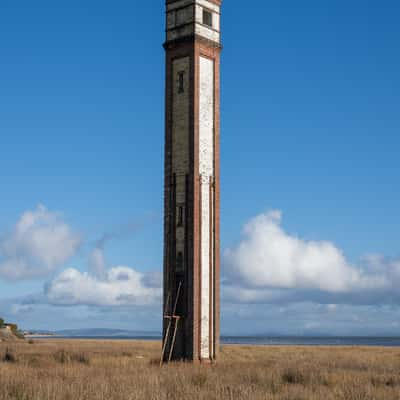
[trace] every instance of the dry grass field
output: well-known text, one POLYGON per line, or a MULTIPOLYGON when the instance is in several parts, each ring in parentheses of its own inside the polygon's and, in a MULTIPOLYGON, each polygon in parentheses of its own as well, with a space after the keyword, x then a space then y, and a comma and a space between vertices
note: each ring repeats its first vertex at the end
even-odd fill
POLYGON ((400 348, 317 347, 295 347, 223 346, 220 361, 215 366, 175 364, 160 368, 157 362, 160 351, 160 344, 155 342, 126 341, 51 340, 15 343, 0 343, 0 400, 111 400, 134 399, 159 400, 164 399, 233 399, 338 400, 342 399, 355 400, 400 400, 400 348))

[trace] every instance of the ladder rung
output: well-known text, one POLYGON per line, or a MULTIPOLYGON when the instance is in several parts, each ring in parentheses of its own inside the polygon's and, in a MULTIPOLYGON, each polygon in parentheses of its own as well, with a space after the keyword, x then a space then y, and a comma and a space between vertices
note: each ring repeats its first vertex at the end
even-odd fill
POLYGON ((166 306, 164 312, 164 319, 170 320, 169 321, 165 334, 161 357, 160 366, 162 366, 164 359, 165 353, 169 340, 170 330, 174 320, 175 322, 173 334, 171 340, 170 349, 168 357, 168 361, 171 361, 173 351, 175 344, 177 331, 178 327, 178 323, 181 317, 175 314, 177 310, 178 300, 180 295, 182 284, 180 280, 177 292, 174 305, 172 311, 172 315, 167 315, 166 313, 168 308, 168 304, 171 297, 169 292, 167 299, 166 306))

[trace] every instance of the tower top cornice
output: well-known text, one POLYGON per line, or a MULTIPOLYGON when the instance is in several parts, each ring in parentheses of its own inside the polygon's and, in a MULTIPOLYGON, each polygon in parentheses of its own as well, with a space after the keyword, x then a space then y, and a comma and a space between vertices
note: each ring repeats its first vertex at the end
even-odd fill
POLYGON ((220 45, 220 12, 221 0, 166 0, 166 43, 174 42, 191 37, 200 38, 220 45))
MULTIPOLYGON (((201 3, 201 0, 166 0, 166 4, 179 3, 179 2, 184 3, 190 4, 197 3, 201 3)), ((218 6, 219 6, 222 4, 222 0, 207 0, 211 3, 213 3, 218 6)))

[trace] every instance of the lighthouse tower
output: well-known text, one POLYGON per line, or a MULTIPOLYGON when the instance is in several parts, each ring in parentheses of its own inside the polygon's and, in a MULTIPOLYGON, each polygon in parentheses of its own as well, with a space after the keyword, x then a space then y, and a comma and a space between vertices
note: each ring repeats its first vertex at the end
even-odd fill
POLYGON ((220 130, 220 6, 221 0, 166 0, 166 41, 164 45, 166 52, 165 145, 164 252, 163 337, 162 361, 181 360, 212 362, 217 358, 219 343, 219 306, 220 242, 219 238, 220 202, 219 134, 220 130))

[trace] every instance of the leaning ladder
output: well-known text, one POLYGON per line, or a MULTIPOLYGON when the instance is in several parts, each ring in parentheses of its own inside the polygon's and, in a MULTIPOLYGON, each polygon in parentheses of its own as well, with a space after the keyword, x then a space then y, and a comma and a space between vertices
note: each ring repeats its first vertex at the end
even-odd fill
POLYGON ((171 296, 170 291, 168 294, 164 312, 164 319, 168 319, 168 323, 164 338, 161 357, 160 362, 160 367, 163 364, 166 350, 169 339, 170 334, 172 325, 174 325, 172 336, 171 343, 168 356, 168 362, 171 362, 174 346, 175 346, 176 338, 180 316, 176 315, 176 311, 182 285, 182 281, 180 281, 178 287, 178 288, 171 316, 167 314, 169 303, 171 296))

